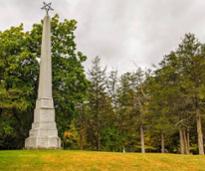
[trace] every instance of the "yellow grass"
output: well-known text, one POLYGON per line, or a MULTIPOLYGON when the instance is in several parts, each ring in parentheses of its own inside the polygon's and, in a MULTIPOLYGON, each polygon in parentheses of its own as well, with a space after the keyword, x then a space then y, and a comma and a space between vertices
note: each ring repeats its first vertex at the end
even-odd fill
POLYGON ((35 151, 0 151, 0 171, 205 171, 205 156, 182 155, 166 154, 149 154, 127 153, 126 154, 120 153, 97 152, 75 151, 51 150, 35 151))

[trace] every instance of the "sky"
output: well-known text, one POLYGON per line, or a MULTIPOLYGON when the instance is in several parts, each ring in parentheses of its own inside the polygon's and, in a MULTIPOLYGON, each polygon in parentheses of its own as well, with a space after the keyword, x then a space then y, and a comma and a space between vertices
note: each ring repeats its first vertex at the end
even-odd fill
MULTIPOLYGON (((164 55, 177 48, 177 46, 183 38, 185 33, 194 33, 201 42, 205 42, 205 1, 201 0, 50 0, 55 11, 50 14, 53 15, 58 12, 61 19, 76 19, 78 22, 78 27, 75 32, 76 36, 76 41, 78 50, 83 52, 88 58, 87 62, 84 64, 87 70, 91 66, 91 62, 96 55, 102 58, 102 64, 107 66, 108 70, 117 70, 121 73, 135 70, 136 67, 149 68, 154 64, 158 64, 164 55)), ((8 29, 11 26, 16 26, 23 22, 26 30, 30 29, 33 23, 38 23, 43 17, 45 12, 41 10, 43 0, 0 0, 0 30, 8 29)))

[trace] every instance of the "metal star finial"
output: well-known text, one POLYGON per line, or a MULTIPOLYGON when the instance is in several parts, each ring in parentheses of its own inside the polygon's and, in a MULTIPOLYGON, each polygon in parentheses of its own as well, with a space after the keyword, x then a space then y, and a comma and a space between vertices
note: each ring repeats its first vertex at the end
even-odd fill
POLYGON ((43 6, 44 5, 41 9, 46 11, 46 15, 48 15, 49 11, 53 11, 54 9, 51 7, 52 3, 51 2, 49 3, 43 2, 43 6))

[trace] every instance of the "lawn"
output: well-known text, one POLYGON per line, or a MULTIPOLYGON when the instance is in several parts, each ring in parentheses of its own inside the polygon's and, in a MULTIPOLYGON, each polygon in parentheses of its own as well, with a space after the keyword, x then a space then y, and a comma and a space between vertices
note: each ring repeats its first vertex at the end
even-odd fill
POLYGON ((36 151, 26 151, 0 151, 0 171, 205 171, 205 156, 180 155, 168 154, 154 154, 122 153, 95 152, 79 151, 50 150, 36 151))

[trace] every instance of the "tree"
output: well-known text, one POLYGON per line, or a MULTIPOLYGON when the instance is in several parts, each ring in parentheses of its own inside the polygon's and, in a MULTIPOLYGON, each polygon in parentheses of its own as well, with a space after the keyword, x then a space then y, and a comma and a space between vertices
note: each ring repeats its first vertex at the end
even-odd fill
POLYGON ((141 151, 143 153, 145 153, 145 137, 144 132, 146 121, 146 117, 148 113, 149 96, 147 90, 147 84, 146 80, 148 79, 148 73, 146 73, 140 68, 138 68, 137 71, 132 74, 131 79, 131 88, 133 92, 133 111, 135 114, 137 119, 136 121, 138 124, 140 132, 141 151))
POLYGON ((113 114, 112 107, 111 99, 108 95, 106 89, 106 68, 101 69, 100 63, 100 59, 101 58, 97 57, 93 60, 93 65, 89 73, 90 80, 89 95, 90 116, 89 120, 90 124, 89 137, 90 135, 90 141, 96 148, 96 150, 101 150, 101 144, 103 140, 102 136, 105 129, 108 129, 110 124, 107 124, 112 122, 112 118, 113 114))
POLYGON ((29 50, 30 37, 29 33, 23 32, 23 24, 18 27, 12 27, 4 32, 0 32, 0 44, 1 42, 0 52, 0 103, 0 148, 18 148, 22 147, 24 143, 24 139, 28 133, 24 131, 29 129, 29 125, 32 120, 32 113, 33 109, 36 90, 36 84, 38 67, 37 62, 35 59, 35 55, 29 50))
MULTIPOLYGON (((194 35, 190 34, 186 34, 185 37, 176 52, 172 52, 164 58, 164 60, 160 63, 160 67, 155 73, 155 81, 158 85, 158 92, 153 90, 152 95, 156 92, 155 99, 152 100, 152 102, 160 104, 160 106, 156 111, 162 111, 161 115, 163 114, 171 116, 171 120, 175 122, 175 126, 179 127, 179 133, 181 152, 183 154, 189 154, 189 145, 190 141, 189 134, 190 125, 193 125, 192 118, 195 114, 197 126, 198 141, 199 153, 203 155, 203 138, 201 122, 201 115, 203 95, 204 79, 204 57, 202 45, 197 40, 194 35)), ((166 128, 164 124, 161 129, 166 128)), ((161 120, 160 124, 164 123, 161 120)))
POLYGON ((199 154, 204 154, 204 148, 203 139, 201 115, 202 104, 202 100, 204 99, 203 95, 203 91, 205 86, 205 61, 204 50, 201 44, 195 37, 193 34, 186 34, 184 39, 180 45, 177 51, 177 57, 179 58, 182 72, 183 76, 183 86, 188 90, 187 92, 192 100, 193 107, 193 111, 195 115, 196 119, 197 128, 198 142, 199 154))
MULTIPOLYGON (((23 30, 23 26, 17 27, 13 27, 10 29, 0 33, 1 41, 0 39, 2 45, 0 49, 0 74, 1 80, 0 91, 1 101, 1 112, 5 117, 10 118, 10 122, 6 122, 4 117, 1 117, 2 121, 1 125, 6 125, 5 128, 8 131, 2 130, 2 142, 6 141, 7 133, 13 135, 14 138, 19 137, 20 142, 12 143, 13 147, 11 148, 19 148, 24 146, 24 140, 28 135, 28 131, 32 121, 34 105, 35 105, 37 85, 38 81, 38 69, 39 67, 36 58, 40 57, 40 53, 42 29, 42 23, 40 24, 34 24, 32 30, 25 33, 23 30)), ((57 125, 60 137, 63 139, 64 132, 68 130, 70 123, 76 112, 74 106, 75 103, 85 98, 88 85, 88 82, 86 78, 82 64, 86 60, 86 56, 76 50, 74 31, 77 24, 75 20, 65 20, 62 22, 59 21, 59 17, 56 15, 51 19, 52 45, 53 85, 53 93, 56 112, 57 125)), ((2 148, 9 148, 4 144, 2 148)))
POLYGON ((162 68, 159 69, 155 71, 153 75, 148 78, 147 83, 147 90, 150 98, 148 106, 149 114, 148 112, 147 118, 148 122, 147 125, 149 125, 149 130, 150 134, 160 139, 161 151, 163 154, 165 151, 166 141, 166 137, 170 137, 175 131, 175 115, 172 114, 176 111, 173 111, 172 109, 174 105, 170 102, 175 102, 176 98, 176 97, 172 96, 175 95, 179 96, 176 91, 176 87, 173 83, 171 78, 173 78, 172 72, 173 70, 169 66, 161 64, 162 68))
POLYGON ((118 84, 118 80, 119 82, 118 77, 118 72, 116 71, 111 71, 109 77, 108 76, 106 84, 107 86, 108 94, 111 98, 114 110, 116 111, 117 107, 118 107, 117 104, 117 90, 119 85, 118 84))

